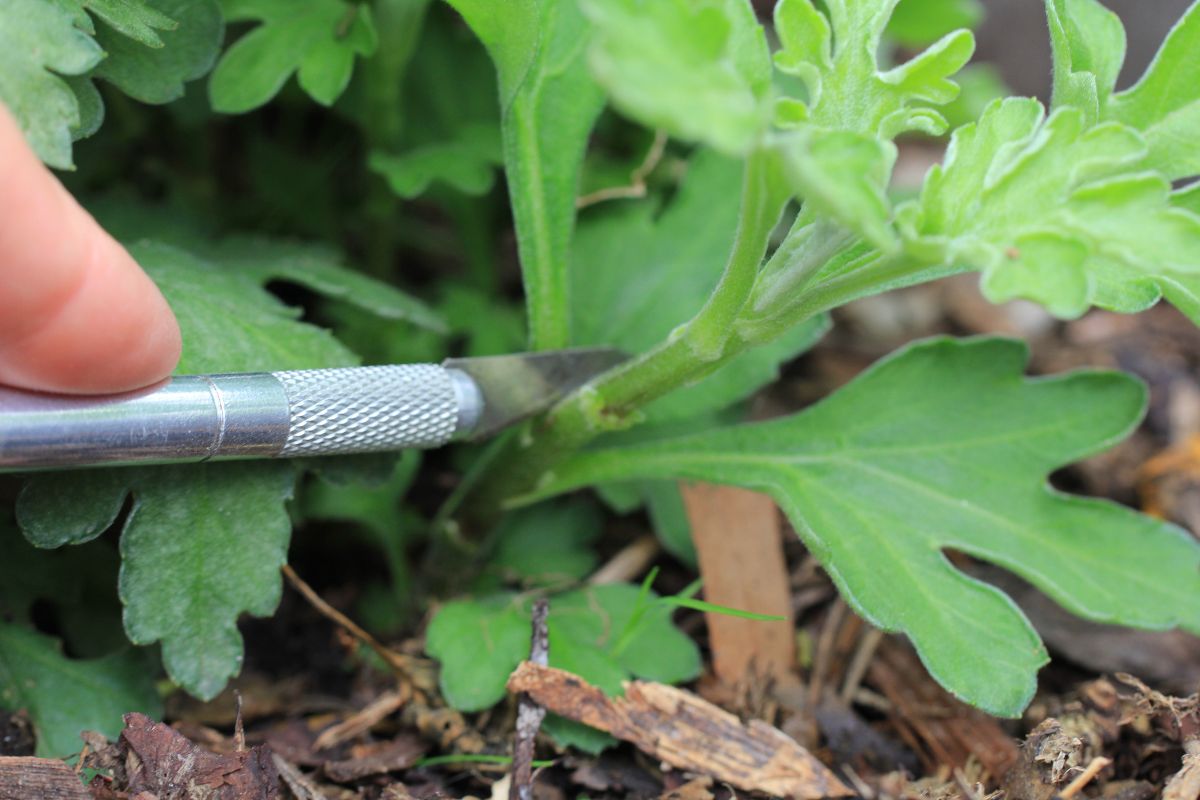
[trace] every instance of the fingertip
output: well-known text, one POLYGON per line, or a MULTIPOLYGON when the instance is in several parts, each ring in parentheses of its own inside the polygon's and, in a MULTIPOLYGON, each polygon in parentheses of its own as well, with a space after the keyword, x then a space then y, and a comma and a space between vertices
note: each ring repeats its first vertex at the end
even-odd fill
POLYGON ((47 310, 38 326, 19 341, 0 345, 0 383, 38 391, 72 394, 103 394, 125 392, 153 384, 169 376, 181 357, 181 335, 177 320, 160 291, 122 246, 97 227, 85 264, 81 265, 79 283, 54 310, 47 310))
POLYGON ((179 360, 181 348, 179 325, 162 294, 129 253, 97 224, 31 151, 12 116, 0 105, 0 234, 0 384, 41 391, 78 394, 122 392, 155 383, 169 375, 179 360))

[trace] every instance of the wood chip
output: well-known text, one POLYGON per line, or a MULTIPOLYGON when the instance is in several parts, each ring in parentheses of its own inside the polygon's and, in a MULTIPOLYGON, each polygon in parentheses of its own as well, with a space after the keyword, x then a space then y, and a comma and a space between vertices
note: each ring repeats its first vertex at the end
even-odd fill
POLYGON ((758 621, 716 613, 705 614, 715 673, 724 683, 734 686, 763 677, 786 680, 793 676, 796 651, 788 575, 783 551, 781 519, 774 503, 768 496, 736 487, 687 482, 680 487, 691 528, 707 602, 742 610, 783 617, 782 621, 758 621))
POLYGON ((72 769, 60 760, 29 757, 0 757, 0 800, 80 800, 91 800, 92 794, 86 789, 72 769))
POLYGON ((427 752, 424 744, 415 736, 403 734, 390 741, 375 742, 353 746, 350 752, 350 758, 326 762, 323 768, 325 775, 334 782, 351 782, 368 776, 403 770, 412 766, 427 752))
POLYGON ((995 719, 951 696, 930 677, 909 645, 894 637, 885 637, 868 671, 869 681, 884 694, 893 707, 890 719, 906 743, 916 752, 930 773, 942 766, 953 768, 964 766, 973 755, 994 779, 1003 776, 1018 757, 1017 743, 1003 730, 995 719))
POLYGON ((1182 760, 1182 767, 1165 785, 1162 796, 1162 800, 1197 800, 1200 796, 1200 739, 1191 739, 1185 745, 1185 753, 1182 760))
POLYGON ((509 679, 508 690, 514 693, 524 692, 548 710, 630 742, 649 755, 682 770, 707 775, 738 788, 802 800, 831 796, 847 796, 854 794, 806 750, 776 728, 755 719, 745 726, 733 715, 684 690, 648 681, 625 682, 625 697, 611 698, 579 677, 565 671, 523 662, 509 679))

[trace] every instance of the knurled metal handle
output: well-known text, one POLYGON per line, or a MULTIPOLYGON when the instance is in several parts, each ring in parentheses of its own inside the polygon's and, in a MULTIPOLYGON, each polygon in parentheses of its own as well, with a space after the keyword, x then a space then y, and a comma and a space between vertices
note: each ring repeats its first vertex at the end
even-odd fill
POLYGON ((442 446, 458 433, 469 433, 479 420, 483 401, 477 384, 463 372, 430 364, 422 364, 225 375, 176 377, 156 388, 101 399, 38 394, 0 388, 0 471, 131 463, 163 463, 244 457, 283 457, 356 453, 442 446))
POLYGON ((283 457, 382 451, 404 448, 433 448, 447 443, 458 429, 471 427, 461 415, 471 407, 464 396, 466 375, 431 364, 419 364, 345 369, 325 369, 271 373, 283 387, 289 411, 289 431, 279 455, 283 457))

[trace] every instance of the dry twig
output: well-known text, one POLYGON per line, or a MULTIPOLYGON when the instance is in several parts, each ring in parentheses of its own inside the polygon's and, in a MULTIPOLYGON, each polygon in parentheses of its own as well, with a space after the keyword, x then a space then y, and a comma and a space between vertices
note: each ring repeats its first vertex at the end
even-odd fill
MULTIPOLYGON (((545 709, 527 693, 522 693, 519 698, 513 756, 513 777, 509 790, 509 800, 532 800, 532 767, 536 737, 546 713, 545 709)), ((530 662, 545 667, 548 663, 548 651, 549 647, 547 619, 549 607, 547 599, 542 598, 535 601, 532 611, 532 629, 530 662)))
POLYGON ((605 201, 617 199, 636 199, 644 197, 647 191, 645 179, 656 167, 664 155, 668 137, 664 131, 658 130, 651 146, 642 162, 630 175, 630 184, 623 186, 607 187, 576 198, 576 208, 580 209, 605 201))

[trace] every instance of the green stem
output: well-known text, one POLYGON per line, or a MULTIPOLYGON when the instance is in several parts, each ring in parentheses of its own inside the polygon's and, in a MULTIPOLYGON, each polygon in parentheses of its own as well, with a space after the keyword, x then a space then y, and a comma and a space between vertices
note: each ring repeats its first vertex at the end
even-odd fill
POLYGON ((519 256, 525 288, 531 350, 564 348, 570 344, 570 291, 565 248, 557 245, 551 208, 552 200, 548 197, 539 142, 535 95, 529 92, 518 92, 504 118, 502 132, 507 178, 511 197, 519 256))
POLYGON ((772 233, 790 197, 790 192, 780 179, 781 172, 774 151, 762 147, 750 154, 745 167, 738 227, 734 245, 721 278, 706 304, 686 327, 684 334, 698 359, 708 361, 719 357, 732 331, 732 326, 750 297, 772 233))
POLYGON ((723 275, 708 301, 695 317, 658 346, 598 378, 560 403, 537 428, 497 461, 506 467, 504 473, 493 473, 483 481, 471 505, 476 518, 489 517, 509 497, 529 487, 552 466, 601 433, 631 426, 636 409, 684 384, 709 375, 744 347, 733 336, 734 324, 749 299, 772 232, 788 200, 789 194, 780 184, 773 153, 761 149, 752 154, 746 164, 737 235, 723 275))

